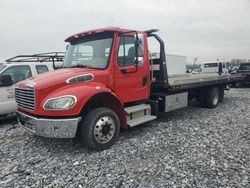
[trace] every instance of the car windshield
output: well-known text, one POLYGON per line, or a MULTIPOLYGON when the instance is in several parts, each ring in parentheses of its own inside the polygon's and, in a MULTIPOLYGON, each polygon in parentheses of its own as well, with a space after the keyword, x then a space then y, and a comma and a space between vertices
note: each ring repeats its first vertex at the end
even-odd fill
POLYGON ((1 71, 6 67, 8 66, 4 65, 0 65, 0 71, 1 71))
POLYGON ((207 68, 210 67, 208 68, 213 67, 218 67, 218 63, 207 63, 203 65, 205 66, 203 67, 207 68))
POLYGON ((239 70, 246 70, 250 71, 250 64, 241 64, 239 68, 239 70))
POLYGON ((68 48, 65 58, 64 63, 64 67, 67 68, 74 68, 76 67, 100 69, 105 69, 108 65, 109 57, 111 52, 113 37, 113 36, 109 35, 107 36, 94 36, 84 37, 83 39, 79 39, 76 43, 72 43, 68 48))

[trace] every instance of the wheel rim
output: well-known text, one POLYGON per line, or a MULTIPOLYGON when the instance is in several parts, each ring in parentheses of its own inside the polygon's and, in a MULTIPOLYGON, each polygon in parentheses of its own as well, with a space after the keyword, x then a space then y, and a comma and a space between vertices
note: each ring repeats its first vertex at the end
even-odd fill
POLYGON ((212 94, 212 99, 213 105, 217 105, 217 104, 219 100, 219 95, 217 91, 218 90, 214 90, 212 94))
POLYGON ((115 131, 115 123, 113 119, 109 116, 104 116, 106 117, 101 117, 96 123, 94 129, 94 137, 97 142, 103 144, 108 142, 113 138, 115 131))

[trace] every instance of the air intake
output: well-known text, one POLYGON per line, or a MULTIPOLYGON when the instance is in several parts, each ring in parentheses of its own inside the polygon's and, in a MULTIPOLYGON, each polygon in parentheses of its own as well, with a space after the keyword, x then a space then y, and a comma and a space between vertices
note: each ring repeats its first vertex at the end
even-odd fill
POLYGON ((65 82, 71 84, 72 84, 84 82, 91 81, 95 78, 94 77, 92 74, 83 74, 85 75, 81 75, 70 78, 65 82))

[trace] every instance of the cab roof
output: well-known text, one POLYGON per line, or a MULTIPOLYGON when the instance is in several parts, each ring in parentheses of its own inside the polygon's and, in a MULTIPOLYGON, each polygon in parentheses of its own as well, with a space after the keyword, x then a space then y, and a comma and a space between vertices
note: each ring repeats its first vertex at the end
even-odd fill
POLYGON ((65 42, 72 42, 73 40, 78 38, 84 36, 91 34, 99 33, 104 32, 118 32, 122 33, 127 32, 132 32, 136 30, 127 29, 123 29, 118 27, 108 27, 106 28, 102 28, 89 30, 78 33, 71 36, 66 39, 65 38, 65 42))

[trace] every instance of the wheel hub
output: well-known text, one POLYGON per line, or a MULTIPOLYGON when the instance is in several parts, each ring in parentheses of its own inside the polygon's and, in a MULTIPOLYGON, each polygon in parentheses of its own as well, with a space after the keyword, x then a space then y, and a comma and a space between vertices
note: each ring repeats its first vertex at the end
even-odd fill
POLYGON ((219 97, 218 92, 214 91, 212 94, 212 101, 215 106, 218 102, 219 100, 219 97))
POLYGON ((115 124, 114 120, 110 117, 108 116, 104 116, 106 117, 101 117, 96 123, 94 129, 94 134, 95 140, 99 143, 103 144, 106 143, 112 139, 114 135, 115 131, 115 124))
POLYGON ((102 129, 102 134, 105 136, 109 134, 111 130, 110 126, 112 125, 109 124, 105 124, 102 129))

